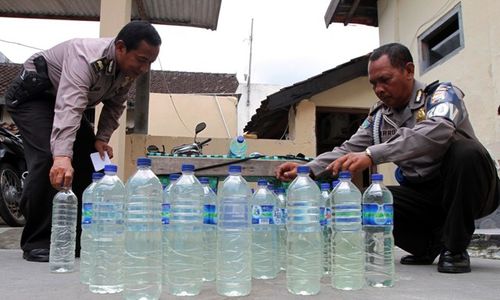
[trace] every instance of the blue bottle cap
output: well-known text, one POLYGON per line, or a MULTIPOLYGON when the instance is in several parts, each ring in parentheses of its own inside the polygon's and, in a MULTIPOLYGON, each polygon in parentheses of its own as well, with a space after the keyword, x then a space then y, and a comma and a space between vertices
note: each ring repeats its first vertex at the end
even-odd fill
POLYGON ((332 181, 332 185, 331 183, 332 188, 334 188, 341 182, 339 180, 336 180, 332 181))
POLYGON ((351 178, 351 173, 348 171, 341 171, 339 174, 339 178, 351 178))
POLYGON ((267 186, 268 183, 267 180, 263 179, 259 179, 258 182, 258 186, 267 186))
POLYGON ((282 187, 278 187, 277 189, 276 187, 276 192, 279 193, 284 194, 285 193, 285 189, 282 187))
POLYGON ((297 169, 297 173, 302 173, 300 174, 307 173, 307 175, 310 171, 310 168, 307 166, 298 166, 297 169))
POLYGON ((383 174, 375 173, 371 176, 372 181, 383 181, 383 174))
POLYGON ((184 171, 194 171, 194 165, 190 164, 182 164, 181 170, 184 171))
POLYGON ((171 174, 169 175, 169 179, 170 181, 174 181, 178 179, 180 176, 180 174, 176 173, 171 174))
POLYGON ((229 172, 241 172, 241 166, 239 165, 230 165, 229 168, 229 172))
POLYGON ((151 159, 146 157, 139 157, 137 160, 137 166, 151 166, 151 159))
POLYGON ((109 165, 105 165, 104 170, 106 172, 117 172, 117 165, 111 164, 107 164, 109 165))
POLYGON ((92 175, 92 179, 95 180, 99 180, 105 175, 102 173, 98 172, 94 172, 92 175))
POLYGON ((201 184, 208 184, 209 182, 209 178, 207 177, 200 177, 199 180, 201 184))
POLYGON ((238 136, 237 139, 238 144, 239 143, 243 143, 245 140, 243 136, 238 136))
POLYGON ((320 188, 322 191, 327 190, 331 189, 330 188, 330 184, 328 183, 321 183, 320 188))

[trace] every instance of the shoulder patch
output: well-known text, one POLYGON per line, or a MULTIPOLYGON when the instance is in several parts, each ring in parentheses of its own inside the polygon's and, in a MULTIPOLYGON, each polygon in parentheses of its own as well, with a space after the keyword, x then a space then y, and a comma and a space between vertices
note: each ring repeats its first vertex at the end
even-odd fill
POLYGON ((108 64, 108 59, 105 57, 103 57, 91 63, 92 68, 96 74, 100 72, 106 68, 108 64))
POLYGON ((371 127, 373 122, 373 118, 370 114, 369 117, 368 115, 360 126, 361 129, 366 129, 371 127))
POLYGON ((435 89, 433 93, 429 94, 426 106, 427 112, 427 118, 442 117, 448 119, 456 125, 462 120, 464 113, 463 108, 462 97, 455 92, 454 88, 451 83, 447 82, 446 83, 442 83, 435 89))

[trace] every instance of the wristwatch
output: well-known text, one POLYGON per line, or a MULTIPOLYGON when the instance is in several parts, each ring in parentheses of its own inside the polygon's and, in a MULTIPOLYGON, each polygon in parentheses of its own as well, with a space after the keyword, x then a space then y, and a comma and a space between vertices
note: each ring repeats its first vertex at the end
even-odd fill
POLYGON ((373 159, 372 154, 369 148, 366 148, 365 150, 365 154, 372 160, 373 163, 373 159))

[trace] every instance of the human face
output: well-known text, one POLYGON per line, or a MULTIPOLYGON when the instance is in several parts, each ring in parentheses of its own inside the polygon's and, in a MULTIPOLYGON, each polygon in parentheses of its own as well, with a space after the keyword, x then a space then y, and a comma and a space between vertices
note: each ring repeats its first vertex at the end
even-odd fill
POLYGON ((388 106, 396 109, 404 107, 408 102, 413 89, 414 79, 414 67, 413 63, 407 63, 404 69, 392 66, 389 57, 383 54, 380 58, 374 61, 370 61, 368 67, 368 77, 374 91, 378 98, 388 106))
POLYGON ((118 40, 115 45, 116 58, 118 66, 119 71, 125 75, 130 77, 134 79, 141 75, 145 73, 150 69, 150 65, 155 61, 159 53, 160 46, 153 46, 149 44, 143 40, 139 43, 139 47, 136 49, 128 51, 123 41, 118 40))

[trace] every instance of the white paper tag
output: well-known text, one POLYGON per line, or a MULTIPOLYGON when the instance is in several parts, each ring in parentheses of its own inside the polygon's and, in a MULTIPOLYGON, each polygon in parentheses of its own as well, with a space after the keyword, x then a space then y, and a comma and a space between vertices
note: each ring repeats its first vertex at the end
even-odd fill
POLYGON ((101 170, 105 168, 103 167, 108 164, 112 164, 112 163, 106 151, 104 160, 102 159, 101 158, 99 152, 95 152, 90 154, 90 157, 92 161, 94 168, 96 172, 101 170))

